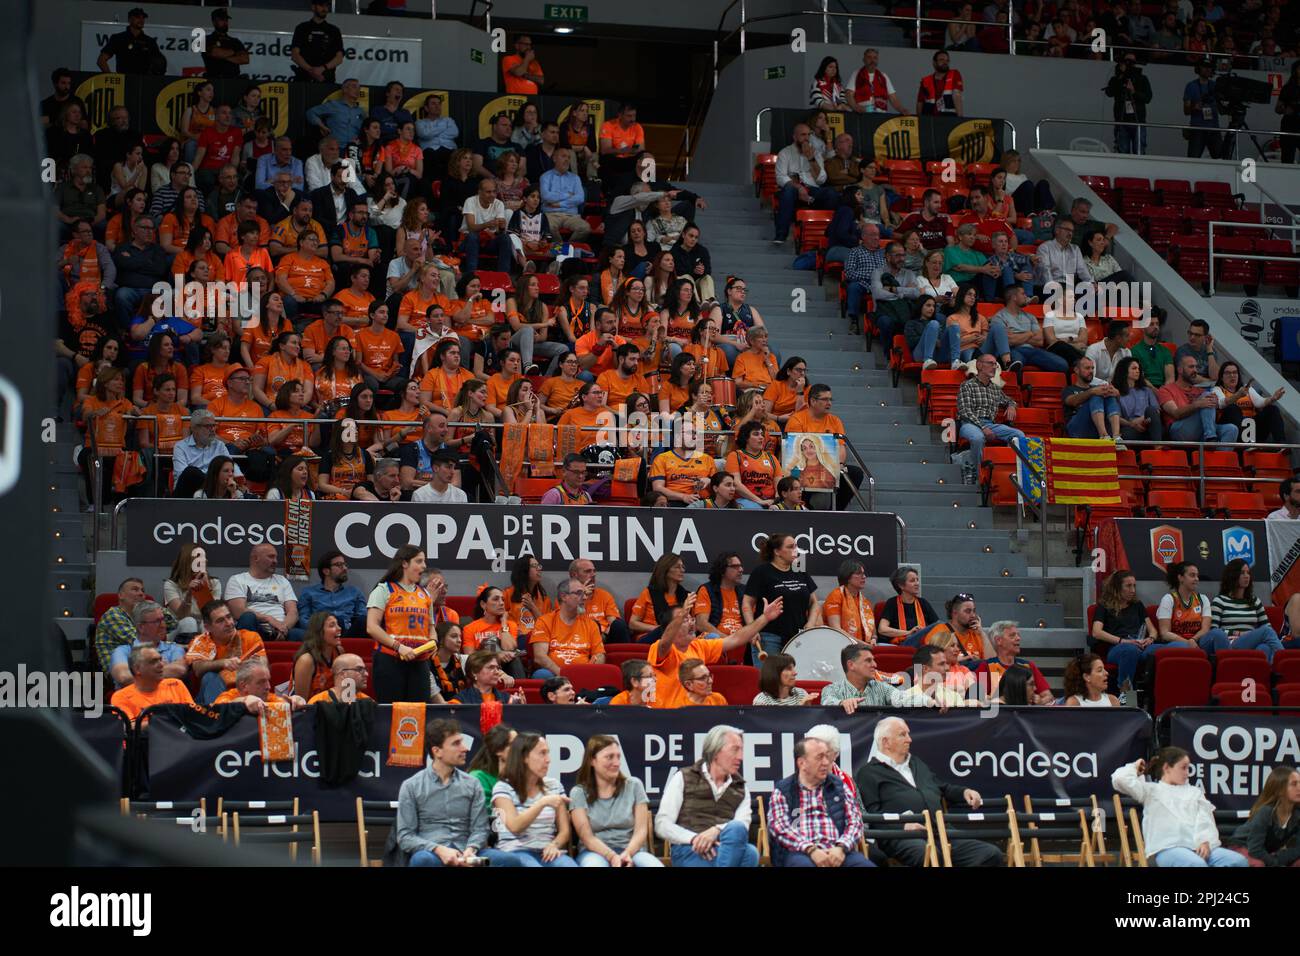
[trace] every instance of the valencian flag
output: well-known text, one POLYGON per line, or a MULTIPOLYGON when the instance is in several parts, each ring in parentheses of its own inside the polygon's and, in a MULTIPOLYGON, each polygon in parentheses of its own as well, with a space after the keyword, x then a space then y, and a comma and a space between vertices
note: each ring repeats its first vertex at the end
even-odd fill
POLYGON ((1012 439, 1024 457, 1017 456, 1016 480, 1019 486, 1019 496, 1021 504, 1027 501, 1040 506, 1043 498, 1043 478, 1046 466, 1045 440, 1040 437, 1027 437, 1022 439, 1012 439))
POLYGON ((1106 439, 1053 438, 1046 440, 1046 467, 1048 503, 1075 505, 1119 505, 1121 501, 1117 457, 1113 441, 1106 439))

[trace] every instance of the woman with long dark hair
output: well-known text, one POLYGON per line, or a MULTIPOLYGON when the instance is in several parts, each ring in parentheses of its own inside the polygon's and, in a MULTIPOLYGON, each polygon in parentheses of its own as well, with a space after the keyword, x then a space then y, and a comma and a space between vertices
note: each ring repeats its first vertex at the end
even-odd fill
POLYGON ((1219 410, 1218 422, 1236 425, 1240 433, 1246 419, 1253 418, 1255 423, 1255 443, 1281 444, 1286 442, 1284 422, 1277 403, 1286 392, 1286 388, 1280 388, 1270 395, 1262 394, 1256 387, 1257 383, 1243 380, 1240 367, 1235 361, 1226 361, 1220 365, 1216 383, 1211 392, 1216 398, 1219 410))
POLYGON ((521 677, 525 674, 520 656, 518 624, 509 618, 502 590, 491 585, 482 589, 476 597, 473 620, 462 629, 462 645, 465 652, 473 652, 481 649, 491 651, 497 654, 504 669, 513 676, 521 677))
POLYGON ((807 573, 793 570, 793 564, 800 554, 793 534, 775 533, 765 539, 758 554, 761 562, 748 577, 741 611, 747 624, 756 620, 768 603, 780 598, 784 601, 781 616, 767 624, 760 635, 761 653, 775 654, 802 629, 821 623, 821 609, 815 580, 807 573))
POLYGON ((1026 667, 1016 664, 1006 669, 999 678, 997 685, 998 699, 1003 704, 1013 706, 1027 706, 1031 704, 1034 691, 1034 682, 1033 673, 1026 667))
POLYGON ((850 111, 839 72, 838 61, 834 57, 826 56, 821 61, 810 86, 809 95, 809 106, 819 109, 841 112, 850 111))
POLYGON ((216 500, 235 500, 249 497, 237 484, 237 474, 233 460, 229 456, 220 455, 213 458, 209 464, 202 488, 192 497, 216 500))
POLYGON ((309 486, 310 480, 310 470, 306 459, 297 455, 290 455, 281 461, 271 488, 267 491, 265 499, 269 501, 314 500, 315 496, 309 486))
POLYGON ((1117 666, 1117 686, 1120 690, 1119 703, 1128 704, 1134 691, 1134 681, 1140 664, 1153 656, 1157 647, 1158 634, 1137 594, 1136 576, 1129 569, 1119 569, 1111 574, 1104 584, 1090 633, 1091 650, 1117 666))
POLYGON ((550 753, 546 737, 526 731, 518 736, 511 745, 504 774, 494 787, 492 795, 493 825, 498 837, 497 851, 518 855, 520 863, 526 867, 577 867, 577 862, 567 854, 571 828, 567 807, 568 800, 559 781, 546 775, 550 769, 550 753))
POLYGON ((342 629, 335 615, 327 611, 318 611, 310 618, 303 641, 295 656, 293 664, 293 694, 307 700, 320 692, 331 690, 334 686, 333 667, 334 660, 341 652, 342 629))
POLYGON ((147 213, 149 195, 141 188, 131 188, 122 196, 121 211, 109 219, 106 229, 104 243, 110 252, 115 251, 118 246, 131 241, 134 219, 147 213))
POLYGON ((658 396, 658 404, 661 414, 668 415, 677 411, 690 401, 690 385, 696 378, 700 366, 695 357, 689 353, 681 352, 674 358, 666 381, 661 384, 658 396))
POLYGON ((685 567, 683 559, 675 553, 665 553, 654 564, 647 586, 636 599, 627 623, 631 632, 640 643, 652 643, 661 637, 663 629, 671 619, 672 609, 683 605, 688 594, 682 583, 685 577, 685 567))
POLYGON ((486 801, 490 808, 491 792, 497 781, 503 776, 508 758, 510 746, 518 734, 509 724, 497 723, 485 734, 478 750, 469 765, 468 773, 484 787, 486 801))
POLYGON ((557 609, 554 599, 549 595, 542 579, 542 565, 538 559, 529 555, 524 555, 515 560, 510 575, 511 585, 502 593, 509 617, 517 626, 520 640, 527 644, 538 618, 557 609))
POLYGON ((1147 856, 1159 867, 1244 867, 1249 865, 1247 858, 1221 846, 1212 805, 1201 788, 1190 783, 1191 759, 1185 750, 1173 746, 1161 749, 1150 762, 1141 759, 1121 767, 1112 774, 1112 785, 1115 791, 1131 797, 1143 805, 1142 832, 1147 856))
POLYGON ((807 376, 807 363, 801 356, 792 356, 786 360, 778 371, 773 382, 762 395, 769 404, 772 417, 783 427, 793 413, 806 407, 808 387, 807 376))
POLYGON ((416 649, 429 642, 432 635, 431 618, 432 599, 419 582, 426 568, 425 554, 421 548, 410 544, 399 547, 389 567, 369 596, 367 603, 367 633, 376 643, 378 651, 372 656, 375 698, 381 703, 429 701, 431 694, 431 648, 417 653, 416 649))
POLYGON ((1126 356, 1117 362, 1112 373, 1112 383, 1119 393, 1118 402, 1120 413, 1121 436, 1124 440, 1143 441, 1160 441, 1164 438, 1162 417, 1157 396, 1147 381, 1140 363, 1134 357, 1126 356))
POLYGON ((816 704, 819 695, 811 694, 796 685, 797 672, 795 658, 783 653, 775 653, 767 656, 762 663, 759 679, 759 692, 754 698, 752 703, 756 706, 794 706, 816 704))
POLYGON ((1098 655, 1089 653, 1073 658, 1067 665, 1063 677, 1065 705, 1079 707, 1120 707, 1119 699, 1107 691, 1109 676, 1103 659, 1098 655))
POLYGON ((647 230, 644 223, 638 220, 629 224, 626 242, 622 248, 625 254, 624 271, 626 276, 644 277, 651 260, 658 251, 657 247, 648 244, 647 230))
POLYGON ((1270 625, 1267 613, 1261 601, 1253 592, 1253 576, 1251 566, 1242 558, 1230 560, 1224 567, 1220 592, 1210 603, 1212 631, 1199 642, 1203 650, 1212 655, 1219 650, 1230 649, 1246 650, 1255 649, 1262 651, 1270 663, 1275 653, 1283 648, 1275 630, 1270 625))
POLYGON ((460 656, 462 647, 461 634, 461 626, 457 621, 445 620, 435 625, 435 634, 437 641, 437 648, 431 662, 434 678, 437 683, 439 692, 444 699, 449 700, 470 685, 460 661, 460 656))

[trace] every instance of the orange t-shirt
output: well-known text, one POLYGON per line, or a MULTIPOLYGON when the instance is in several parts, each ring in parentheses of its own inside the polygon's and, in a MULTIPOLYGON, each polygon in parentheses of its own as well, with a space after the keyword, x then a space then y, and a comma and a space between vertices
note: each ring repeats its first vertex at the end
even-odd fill
MULTIPOLYGON (((192 227, 190 223, 181 221, 174 213, 167 213, 163 218, 158 231, 160 243, 166 243, 170 240, 171 244, 183 248, 188 240, 192 227)), ((208 214, 199 214, 196 224, 206 227, 211 235, 215 233, 215 224, 208 214)))
MULTIPOLYGON (((88 414, 102 408, 109 408, 108 413, 94 419, 94 438, 101 455, 113 455, 122 450, 125 444, 126 426, 125 414, 133 411, 135 407, 132 402, 124 398, 116 401, 102 401, 92 394, 87 397, 83 404, 83 413, 88 414)), ((85 444, 89 448, 92 444, 88 433, 85 444)))
POLYGON ((292 216, 287 216, 271 229, 270 238, 293 250, 297 250, 299 232, 308 231, 316 234, 320 249, 327 249, 327 240, 323 228, 318 221, 313 218, 301 229, 294 223, 292 216))
POLYGON ((567 409, 573 399, 584 383, 581 379, 576 378, 571 381, 567 381, 558 376, 545 379, 541 386, 540 393, 544 403, 551 408, 567 409))
MULTIPOLYGON (((789 415, 794 412, 797 396, 793 389, 789 386, 788 380, 774 380, 764 392, 764 398, 772 405, 772 415, 789 415)), ((807 387, 805 391, 805 399, 807 392, 807 387)))
MULTIPOLYGON (((720 377, 729 376, 729 364, 723 350, 715 346, 711 346, 707 351, 707 365, 705 365, 705 378, 720 377)), ((704 364, 705 350, 701 343, 691 343, 685 347, 683 351, 695 357, 699 363, 704 364)))
POLYGON ((814 419, 810 411, 806 408, 792 414, 786 422, 786 433, 845 434, 846 430, 842 421, 835 414, 827 414, 819 421, 814 419))
MULTIPOLYGON (((303 447, 305 440, 305 433, 307 426, 292 429, 287 436, 273 446, 281 451, 296 452, 303 447)), ((304 410, 290 411, 277 409, 272 411, 268 417, 282 421, 289 421, 310 419, 311 415, 304 410)), ((285 426, 282 424, 265 424, 268 434, 281 430, 285 426)))
POLYGON ((702 488, 697 479, 710 479, 716 470, 714 459, 702 453, 696 453, 682 459, 676 452, 670 450, 655 456, 648 473, 653 488, 655 478, 663 478, 665 488, 681 494, 696 494, 706 498, 707 485, 702 488))
POLYGON ((527 76, 544 76, 543 72, 536 59, 529 63, 525 71, 525 77, 517 76, 510 72, 524 61, 519 54, 512 54, 502 58, 501 63, 504 87, 507 94, 520 95, 536 95, 539 91, 538 84, 527 76))
POLYGON ((176 678, 163 678, 154 692, 146 693, 141 691, 133 684, 127 685, 114 692, 110 700, 110 704, 122 711, 133 721, 137 719, 143 711, 152 706, 173 703, 192 704, 194 701, 184 681, 176 678))
POLYGON ((620 617, 618 606, 609 592, 597 586, 589 600, 585 603, 584 610, 585 615, 597 624, 602 633, 606 633, 612 621, 620 617))
POLYGON ((375 298, 370 292, 356 293, 349 288, 335 293, 334 298, 344 305, 344 319, 359 319, 368 322, 369 316, 369 307, 375 298))
POLYGON ((277 267, 276 272, 277 276, 283 276, 297 298, 309 299, 322 294, 331 276, 330 266, 324 259, 314 255, 305 255, 296 251, 284 256, 277 267))
MULTIPOLYGON (((231 687, 217 696, 213 701, 213 705, 221 705, 233 703, 241 700, 248 695, 241 694, 236 688, 231 687)), ((269 704, 285 703, 287 701, 271 691, 264 701, 269 704)))
MULTIPOLYGON (((647 586, 639 595, 632 606, 631 619, 652 626, 657 626, 653 601, 647 586)), ((675 593, 669 592, 665 594, 666 604, 670 609, 676 607, 678 602, 675 593)), ((661 623, 666 625, 666 621, 661 623)))
POLYGON ((177 390, 188 390, 189 384, 189 377, 186 368, 179 362, 173 361, 164 371, 156 371, 146 361, 136 366, 133 376, 132 385, 133 389, 141 390, 146 402, 153 400, 153 382, 158 374, 170 374, 175 378, 177 390))
POLYGON ((384 328, 376 332, 370 327, 356 331, 356 346, 360 352, 361 364, 375 372, 388 368, 404 350, 399 336, 391 330, 384 328))
POLYGON ((241 341, 249 345, 249 351, 252 362, 255 365, 270 352, 274 339, 281 334, 292 330, 292 326, 287 318, 282 317, 280 325, 273 334, 268 335, 264 329, 261 322, 243 327, 241 334, 241 341))
POLYGON ((405 165, 413 170, 422 156, 422 151, 415 141, 405 142, 399 139, 390 142, 385 149, 385 158, 388 163, 395 168, 405 165))
POLYGON ((508 634, 510 638, 517 642, 519 633, 517 624, 507 617, 498 625, 493 625, 483 618, 475 620, 462 628, 462 652, 470 653, 478 649, 481 643, 490 638, 508 634))
MULTIPOLYGON (((307 704, 310 705, 321 703, 338 703, 331 696, 333 688, 331 687, 313 695, 307 700, 307 704)), ((362 692, 356 692, 356 700, 365 700, 370 699, 369 695, 362 692)))
MULTIPOLYGON (((615 361, 615 351, 617 347, 627 342, 626 338, 616 335, 612 344, 600 355, 595 364, 588 371, 597 376, 603 372, 613 368, 615 361)), ((581 336, 575 341, 575 353, 581 357, 595 352, 598 335, 593 331, 581 336)))
MULTIPOLYGON (((526 638, 533 632, 536 622, 532 614, 523 608, 522 603, 515 600, 514 587, 509 587, 504 591, 503 596, 506 606, 508 618, 518 626, 518 633, 526 638)), ((549 595, 544 595, 539 598, 534 597, 533 602, 537 609, 539 617, 550 613, 556 610, 556 605, 553 598, 549 595)))
POLYGON ((389 441, 397 441, 401 444, 415 443, 422 438, 422 426, 418 424, 420 418, 418 410, 410 411, 404 411, 400 408, 380 412, 378 418, 386 421, 401 422, 402 424, 396 427, 383 429, 385 444, 389 441), (411 427, 410 422, 418 422, 405 436, 399 439, 397 434, 404 428, 411 427))
MULTIPOLYGON (((225 270, 221 259, 215 252, 209 251, 203 256, 209 267, 209 281, 221 281, 225 279, 225 270)), ((183 249, 173 260, 172 267, 173 273, 178 276, 184 276, 189 267, 196 259, 195 255, 187 249, 183 249)))
POLYGON ((656 679, 656 694, 652 707, 659 709, 670 709, 689 705, 687 695, 678 678, 678 670, 684 661, 691 658, 701 659, 705 664, 714 664, 722 658, 722 640, 696 638, 683 651, 670 643, 664 652, 660 654, 661 642, 656 641, 651 647, 646 661, 654 671, 656 679))
POLYGON ((432 403, 444 409, 452 409, 460 388, 465 382, 474 380, 474 374, 461 366, 453 375, 447 375, 440 366, 427 371, 421 380, 421 392, 430 394, 432 403))
POLYGON ((255 248, 249 256, 245 257, 238 246, 233 246, 225 256, 224 271, 229 280, 235 282, 243 282, 250 268, 261 268, 270 276, 274 274, 275 267, 266 248, 261 246, 255 248))
MULTIPOLYGON (((263 418, 265 413, 259 404, 250 398, 237 405, 232 396, 227 394, 210 403, 208 409, 218 418, 263 418)), ((216 431, 217 437, 226 442, 246 440, 259 433, 265 434, 265 423, 255 422, 246 423, 234 422, 219 422, 216 431)))
POLYGON ((738 475, 741 482, 747 489, 762 498, 769 500, 775 500, 775 486, 779 469, 776 458, 766 450, 756 457, 752 457, 740 451, 732 451, 726 458, 724 467, 727 472, 738 475))
POLYGON ((734 380, 750 383, 750 387, 768 387, 775 381, 775 375, 778 370, 775 356, 768 352, 765 358, 748 351, 739 354, 731 371, 731 375, 734 380))
MULTIPOLYGON (((265 648, 260 635, 253 631, 239 630, 229 644, 219 649, 211 636, 205 631, 195 636, 188 646, 185 661, 192 666, 195 662, 206 661, 213 661, 219 658, 232 656, 234 641, 239 640, 238 655, 241 662, 256 658, 266 659, 265 648)), ((233 667, 225 667, 218 671, 228 689, 234 687, 237 669, 233 667)))
POLYGON ((353 387, 363 381, 360 375, 339 378, 334 370, 323 367, 315 374, 315 394, 318 401, 323 402, 348 399, 353 387))
MULTIPOLYGON (((476 320, 481 320, 493 312, 491 300, 487 298, 482 298, 475 301, 471 307, 470 318, 474 321, 462 324, 453 319, 452 326, 457 333, 471 340, 476 341, 481 340, 485 326, 481 324, 476 324, 476 320)), ((444 310, 450 315, 463 309, 465 305, 465 300, 455 300, 444 310)))
MULTIPOLYGON (((237 230, 239 224, 234 213, 230 213, 220 219, 217 223, 214 238, 214 243, 224 243, 233 251, 239 247, 237 230)), ((259 227, 258 246, 263 248, 267 246, 270 240, 270 227, 268 221, 259 216, 254 217, 259 227)))
POLYGON ((507 379, 503 373, 499 372, 490 376, 487 383, 488 393, 488 404, 502 409, 507 403, 509 390, 515 381, 523 377, 518 375, 507 379))
POLYGON ((309 324, 302 333, 302 344, 304 349, 310 347, 315 353, 324 355, 329 342, 333 338, 340 336, 344 337, 355 350, 356 346, 356 331, 342 322, 334 333, 327 331, 323 318, 309 324))
POLYGON ((418 290, 412 290, 404 295, 400 303, 398 313, 400 317, 417 329, 427 326, 427 310, 436 304, 442 307, 444 313, 450 314, 452 303, 449 299, 440 293, 436 293, 430 298, 426 299, 421 296, 418 290))
POLYGON ((263 390, 268 396, 274 398, 281 387, 288 381, 295 380, 305 383, 314 381, 314 376, 308 363, 299 358, 292 364, 286 363, 279 354, 269 354, 258 361, 253 370, 253 375, 262 374, 267 377, 263 390))
POLYGON ((639 371, 630 378, 623 378, 616 369, 611 369, 601 373, 597 379, 597 384, 607 392, 606 406, 613 409, 626 404, 628 398, 633 392, 650 393, 650 385, 639 371))
POLYGON ((603 407, 591 413, 581 406, 566 410, 560 417, 558 422, 559 426, 574 425, 582 429, 596 428, 600 430, 579 430, 576 449, 579 453, 586 448, 595 444, 616 444, 616 419, 612 411, 603 407))
POLYGON ((143 408, 140 414, 144 416, 154 415, 156 419, 141 421, 137 427, 141 437, 157 433, 152 445, 159 451, 170 452, 176 443, 184 438, 188 430, 188 424, 181 419, 190 413, 186 407, 174 403, 167 412, 161 412, 156 403, 150 403, 143 408))
POLYGON ((689 392, 687 388, 669 382, 665 379, 659 390, 658 397, 661 406, 666 398, 669 412, 676 412, 690 401, 689 392))
POLYGON ((841 586, 835 588, 826 599, 823 608, 823 620, 829 622, 830 615, 840 615, 839 628, 857 641, 874 642, 876 631, 874 613, 871 603, 863 593, 854 598, 841 586))
POLYGON ((553 661, 563 666, 591 663, 596 656, 604 654, 605 650, 600 631, 594 620, 585 615, 579 615, 572 624, 566 624, 561 618, 559 610, 542 615, 537 621, 529 640, 530 644, 548 643, 547 655, 553 661))
POLYGON ((626 150, 636 145, 645 143, 645 133, 640 123, 633 123, 630 127, 624 128, 617 119, 606 120, 601 126, 599 133, 599 140, 610 140, 615 148, 619 150, 626 150))
MULTIPOLYGON (((744 626, 737 593, 734 589, 721 588, 723 607, 717 629, 723 636, 728 636, 744 626)), ((712 603, 707 587, 702 585, 697 591, 694 612, 697 616, 702 614, 708 617, 712 611, 712 603)))
POLYGON ((221 368, 211 364, 199 365, 190 370, 190 397, 192 401, 195 396, 201 397, 203 401, 210 403, 226 395, 227 391, 225 384, 224 377, 229 367, 229 363, 221 368))

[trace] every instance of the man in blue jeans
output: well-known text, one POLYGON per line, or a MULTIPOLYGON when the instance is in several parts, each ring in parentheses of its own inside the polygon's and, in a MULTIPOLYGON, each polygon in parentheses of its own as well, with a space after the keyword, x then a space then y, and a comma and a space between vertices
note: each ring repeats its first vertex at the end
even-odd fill
POLYGON ((1023 286, 1013 283, 1003 290, 1004 308, 993 316, 983 348, 984 353, 995 355, 1006 369, 1017 372, 1022 365, 1031 365, 1043 371, 1067 373, 1069 368, 1066 360, 1044 348, 1045 340, 1042 326, 1037 317, 1024 310, 1028 297, 1023 286))
POLYGON ((1085 355, 1076 362, 1074 380, 1062 392, 1067 435, 1074 438, 1093 439, 1108 437, 1120 442, 1120 411, 1118 403, 1118 390, 1110 383, 1095 379, 1095 362, 1085 355))
POLYGON ((1008 424, 997 423, 995 419, 998 411, 1004 408, 1007 423, 1016 421, 1016 404, 1002 388, 992 383, 998 368, 997 360, 987 353, 977 359, 975 376, 964 381, 957 392, 957 417, 960 437, 966 439, 970 445, 969 451, 953 458, 962 465, 963 483, 974 484, 985 443, 990 439, 1009 444, 1015 438, 1025 438, 1024 433, 1008 424))
POLYGON ((489 815, 481 784, 463 770, 469 748, 456 720, 436 719, 427 724, 426 735, 430 758, 429 765, 404 781, 400 787, 395 825, 397 841, 401 850, 410 855, 409 865, 413 867, 459 867, 480 865, 482 859, 494 866, 520 866, 518 855, 487 848, 489 815))
POLYGON ((774 245, 780 245, 786 240, 798 206, 832 210, 838 203, 840 195, 835 189, 826 185, 826 169, 810 138, 810 128, 801 122, 794 127, 791 143, 778 152, 775 172, 777 189, 777 197, 774 245))
POLYGON ((700 761, 673 774, 666 783, 655 821, 655 833, 671 845, 672 865, 683 867, 757 867, 758 850, 747 841, 751 817, 750 796, 746 782, 740 774, 744 750, 742 732, 733 726, 720 725, 710 729, 703 742, 700 761))
POLYGON ((1236 425, 1216 422, 1217 400, 1211 391, 1196 384, 1199 379, 1196 356, 1184 353, 1179 357, 1176 368, 1177 379, 1161 388, 1156 394, 1163 413, 1169 422, 1167 432, 1170 440, 1186 442, 1215 442, 1232 443, 1237 441, 1238 429, 1236 425))

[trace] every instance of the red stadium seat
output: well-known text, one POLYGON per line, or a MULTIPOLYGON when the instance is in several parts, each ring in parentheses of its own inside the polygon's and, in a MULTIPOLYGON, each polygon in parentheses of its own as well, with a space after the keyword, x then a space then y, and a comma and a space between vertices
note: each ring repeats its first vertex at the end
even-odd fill
POLYGON ((623 609, 623 617, 625 621, 630 621, 632 618, 633 608, 637 598, 629 598, 624 602, 623 609))
POLYGON ((901 645, 884 645, 878 644, 873 647, 873 653, 878 670, 887 673, 894 673, 910 669, 915 651, 914 647, 901 645))
POLYGON ((445 598, 445 605, 459 614, 462 623, 467 623, 473 619, 476 600, 476 596, 454 596, 450 595, 445 598))
POLYGON ((985 445, 981 462, 979 478, 984 504, 994 506, 1016 506, 1019 502, 1018 492, 1011 480, 1018 470, 1018 458, 1014 448, 1007 446, 985 445))
POLYGON ((1256 492, 1220 492, 1215 493, 1213 509, 1219 517, 1226 519, 1230 518, 1263 519, 1273 510, 1262 495, 1256 492))
POLYGON ((1197 196, 1199 205, 1217 209, 1236 209, 1236 203, 1232 191, 1232 187, 1229 183, 1216 181, 1196 181, 1193 185, 1193 189, 1197 196))
POLYGON ((1204 516, 1204 512, 1197 503, 1195 492, 1183 491, 1153 490, 1148 493, 1146 510, 1149 516, 1198 518, 1204 516))
POLYGON ((561 676, 568 678, 579 691, 596 689, 611 686, 622 687, 622 679, 620 667, 607 663, 602 664, 577 664, 561 667, 561 676))
POLYGON ((1215 652, 1215 683, 1239 683, 1250 680, 1261 686, 1268 687, 1271 682, 1270 665, 1263 651, 1251 649, 1238 649, 1230 648, 1215 652))
POLYGON ((615 643, 605 645, 606 662, 620 666, 626 660, 646 660, 651 645, 636 643, 615 643))
POLYGON ((1052 437, 1058 432, 1051 413, 1044 408, 1019 407, 1013 425, 1028 436, 1035 436, 1047 438, 1052 437))
POLYGON ((1300 707, 1300 684, 1288 685, 1284 689, 1280 685, 1277 689, 1277 705, 1284 707, 1300 707))
MULTIPOLYGON (((1269 623, 1280 636, 1285 619, 1284 607, 1276 605, 1268 605, 1265 609, 1269 619, 1269 623)), ((1300 659, 1300 651, 1292 651, 1284 650, 1275 653, 1274 660, 1275 666, 1279 658, 1286 659, 1291 653, 1300 659)))
POLYGON ((1022 386, 1029 395, 1029 407, 1046 409, 1054 416, 1053 422, 1063 422, 1063 413, 1062 392, 1068 383, 1064 373, 1026 370, 1022 374, 1022 386))
POLYGON ((541 704, 542 700, 540 690, 543 681, 538 679, 516 679, 514 686, 513 691, 522 691, 525 696, 525 702, 529 704, 541 704))
POLYGON ((1181 450, 1157 450, 1142 450, 1139 455, 1139 464, 1142 471, 1149 475, 1165 478, 1175 477, 1187 479, 1182 481, 1159 480, 1148 482, 1149 491, 1195 491, 1196 485, 1192 480, 1193 472, 1188 464, 1185 452, 1181 450))
POLYGON ((521 475, 516 480, 514 486, 514 493, 522 499, 525 504, 537 504, 546 493, 557 485, 557 479, 553 477, 543 478, 526 477, 521 475))
POLYGON ((270 666, 270 675, 271 685, 273 689, 291 679, 293 666, 292 661, 288 660, 272 660, 268 659, 270 666))
POLYGON ((1235 452, 1225 451, 1198 451, 1193 452, 1191 469, 1194 475, 1200 472, 1200 462, 1204 459, 1204 473, 1207 477, 1241 479, 1233 482, 1224 481, 1206 482, 1205 501, 1207 507, 1215 507, 1218 496, 1226 492, 1247 492, 1251 490, 1235 452))
POLYGON ((375 642, 368 638, 342 638, 340 644, 343 652, 355 654, 362 657, 367 660, 373 652, 375 642))
POLYGON ((833 211, 828 210, 800 209, 795 213, 794 235, 797 252, 802 252, 816 249, 819 241, 824 236, 833 216, 833 211))
POLYGON ((965 371, 939 368, 932 368, 922 371, 918 394, 918 401, 925 419, 929 424, 940 425, 947 418, 956 417, 956 396, 958 390, 967 377, 965 371))
POLYGON ((1271 706, 1273 702, 1272 696, 1267 686, 1256 685, 1250 686, 1244 686, 1239 683, 1216 683, 1211 687, 1210 694, 1211 699, 1221 707, 1236 706, 1271 706))
POLYGON ((1203 706, 1209 703, 1211 671, 1210 662, 1203 657, 1199 658, 1177 655, 1168 650, 1155 655, 1157 660, 1154 696, 1156 717, 1174 706, 1203 706))
POLYGON ((476 273, 481 283, 481 290, 486 298, 491 292, 497 289, 502 289, 510 293, 515 291, 509 274, 502 272, 481 270, 476 273))
MULTIPOLYGON (((1300 649, 1284 649, 1275 653, 1272 665, 1273 673, 1277 675, 1279 683, 1300 682, 1300 649)), ((1275 626, 1275 630, 1280 631, 1280 626, 1275 626)), ((1274 609, 1270 607, 1270 612, 1274 609)))
POLYGON ((759 672, 757 668, 746 665, 723 665, 715 664, 710 666, 710 671, 713 676, 713 692, 724 694, 729 704, 750 706, 758 692, 758 682, 759 672))

